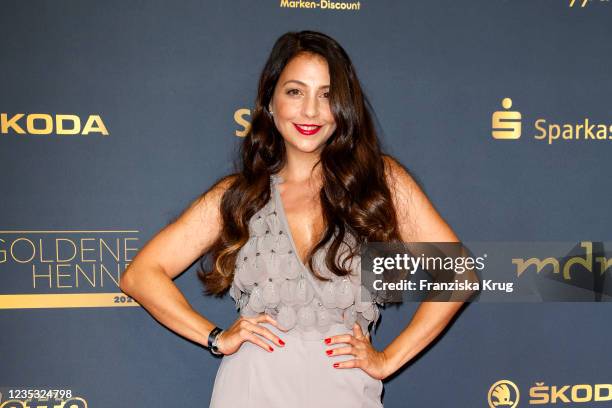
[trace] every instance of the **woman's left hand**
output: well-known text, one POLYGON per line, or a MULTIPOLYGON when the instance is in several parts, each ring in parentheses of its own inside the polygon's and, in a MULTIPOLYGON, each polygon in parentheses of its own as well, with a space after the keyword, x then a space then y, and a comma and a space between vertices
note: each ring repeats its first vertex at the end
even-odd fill
POLYGON ((381 380, 388 376, 387 369, 387 358, 384 352, 378 351, 373 347, 368 336, 364 335, 359 324, 355 323, 353 326, 353 334, 345 334, 332 336, 325 340, 326 345, 331 345, 339 343, 345 343, 349 345, 326 350, 327 354, 331 357, 341 355, 354 355, 355 359, 334 363, 334 368, 360 368, 372 377, 381 380))

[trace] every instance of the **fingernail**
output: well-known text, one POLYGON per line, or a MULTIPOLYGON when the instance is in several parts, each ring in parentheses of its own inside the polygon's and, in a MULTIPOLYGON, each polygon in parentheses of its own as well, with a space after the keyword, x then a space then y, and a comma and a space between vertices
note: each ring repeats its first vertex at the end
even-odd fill
POLYGON ((285 344, 285 342, 281 339, 279 339, 279 343, 284 346, 285 344))
POLYGON ((270 351, 274 351, 274 350, 270 345, 269 348, 270 351))
POLYGON ((338 368, 339 364, 340 363, 334 363, 333 366, 334 368, 338 368))
POLYGON ((333 352, 333 350, 326 350, 326 354, 329 355, 331 355, 333 352))
POLYGON ((331 342, 331 338, 327 338, 324 340, 326 344, 329 344, 331 342))

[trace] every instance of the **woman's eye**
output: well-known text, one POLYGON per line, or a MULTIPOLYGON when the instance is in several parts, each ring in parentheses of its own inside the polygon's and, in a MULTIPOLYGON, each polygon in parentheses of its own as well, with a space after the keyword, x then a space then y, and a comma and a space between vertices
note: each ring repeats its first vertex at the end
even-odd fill
POLYGON ((329 92, 325 92, 323 95, 323 97, 328 98, 329 98, 329 92))
POLYGON ((291 89, 287 91, 287 94, 291 95, 295 95, 299 94, 299 90, 297 89, 291 89))

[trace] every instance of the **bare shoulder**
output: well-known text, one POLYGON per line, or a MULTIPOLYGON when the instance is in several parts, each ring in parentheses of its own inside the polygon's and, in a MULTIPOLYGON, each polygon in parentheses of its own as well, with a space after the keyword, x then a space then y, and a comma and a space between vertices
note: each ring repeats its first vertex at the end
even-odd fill
POLYGON ((237 176, 236 174, 230 174, 219 179, 206 191, 200 195, 188 205, 178 217, 169 225, 174 225, 182 229, 183 233, 186 234, 185 238, 194 242, 199 252, 205 252, 208 248, 217 238, 222 228, 222 220, 220 208, 222 198, 226 191, 230 188, 237 176))
POLYGON ((219 210, 221 199, 225 193, 232 185, 237 177, 237 174, 230 174, 219 179, 206 191, 201 194, 193 201, 189 205, 183 212, 179 218, 184 214, 194 209, 197 210, 204 211, 208 209, 219 210))
POLYGON ((390 190, 402 238, 406 242, 457 242, 458 238, 451 228, 441 216, 415 179, 403 165, 396 159, 388 155, 383 155, 385 170, 385 179, 390 190))
POLYGON ((405 167, 396 159, 389 155, 384 154, 383 158, 385 169, 385 176, 387 184, 392 192, 402 195, 409 195, 413 192, 415 188, 420 189, 415 180, 405 167))
POLYGON ((420 205, 421 207, 429 201, 425 194, 417 182, 407 169, 396 159, 389 155, 383 155, 385 171, 385 179, 391 193, 394 205, 398 214, 398 220, 408 218, 408 213, 414 213, 416 209, 415 207, 420 205))

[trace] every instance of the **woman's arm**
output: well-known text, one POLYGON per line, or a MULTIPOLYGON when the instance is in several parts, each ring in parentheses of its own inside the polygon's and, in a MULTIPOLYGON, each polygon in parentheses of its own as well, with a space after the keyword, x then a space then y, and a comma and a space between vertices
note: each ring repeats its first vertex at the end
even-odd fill
MULTIPOLYGON (((441 217, 421 189, 404 168, 389 156, 385 156, 387 182, 391 190, 401 235, 403 242, 459 242, 458 238, 450 227, 441 217)), ((427 346, 444 328, 460 308, 463 302, 421 302, 410 322, 406 327, 383 351, 385 358, 385 378, 395 372, 427 346)))
POLYGON ((162 229, 142 247, 120 278, 120 289, 133 298, 157 320, 165 326, 184 337, 202 345, 207 345, 207 337, 215 325, 193 309, 172 280, 176 277, 207 251, 217 238, 221 230, 222 223, 219 208, 221 197, 230 184, 232 176, 228 176, 216 184, 207 192, 199 197, 189 205, 177 219, 162 229))

